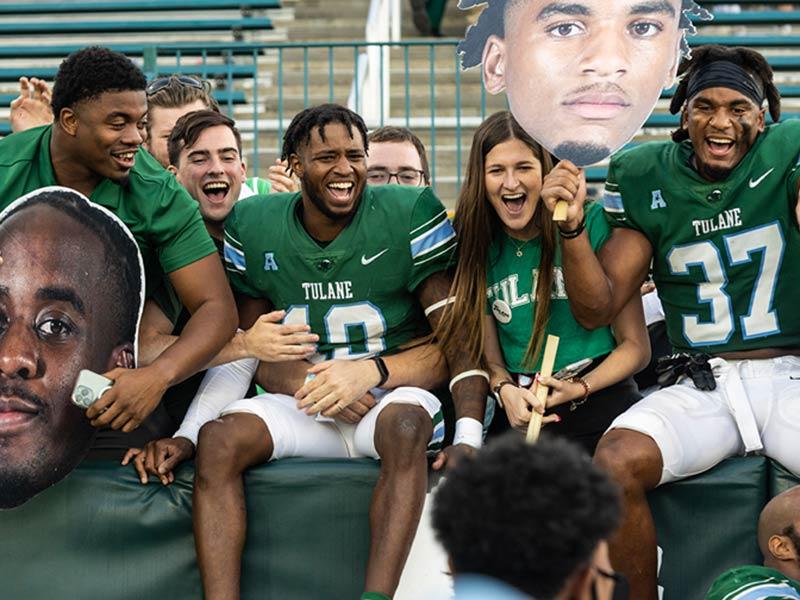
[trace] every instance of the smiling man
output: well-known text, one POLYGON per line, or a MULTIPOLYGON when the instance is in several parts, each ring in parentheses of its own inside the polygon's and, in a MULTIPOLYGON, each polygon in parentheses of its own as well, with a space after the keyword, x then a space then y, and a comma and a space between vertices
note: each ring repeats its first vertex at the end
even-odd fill
POLYGON ((67 475, 87 453, 95 433, 84 412, 69 400, 81 368, 100 373, 116 368, 133 368, 137 325, 141 310, 143 274, 136 242, 119 220, 73 191, 62 188, 44 188, 18 201, 0 216, 0 378, 0 508, 13 508, 67 475))
POLYGON ((241 136, 233 121, 220 113, 212 110, 203 110, 190 113, 179 118, 168 140, 169 170, 175 174, 178 181, 198 203, 200 212, 209 233, 221 248, 223 238, 223 224, 238 198, 245 179, 246 167, 241 155, 241 136))
MULTIPOLYGON (((671 87, 684 43, 684 31, 694 31, 686 13, 709 15, 692 0, 582 0, 568 1, 528 0, 490 0, 477 24, 469 29, 459 48, 465 69, 482 63, 484 86, 493 95, 505 91, 514 116, 527 132, 558 158, 570 160, 579 166, 593 164, 605 158, 629 141, 649 116, 663 88, 671 87)), ((482 2, 467 2, 466 9, 482 2)))
POLYGON ((757 451, 775 459, 795 474, 800 474, 800 453, 796 452, 800 431, 800 314, 796 309, 800 290, 797 273, 800 238, 796 216, 800 178, 800 123, 796 120, 765 126, 766 103, 774 122, 780 119, 780 100, 768 61, 752 49, 706 46, 693 49, 692 59, 680 65, 683 76, 670 108, 681 113, 681 126, 670 141, 645 144, 617 155, 611 160, 604 196, 605 212, 615 230, 597 258, 584 231, 585 184, 575 166, 561 162, 546 179, 541 195, 551 210, 559 198, 570 203, 561 241, 563 269, 572 311, 585 328, 607 323, 640 288, 652 261, 653 277, 662 301, 671 346, 687 355, 669 361, 673 384, 653 393, 616 418, 598 445, 595 460, 612 474, 624 490, 623 527, 612 543, 612 564, 629 576, 633 599, 656 599, 656 535, 645 492, 659 485, 700 473, 731 456, 757 451))
MULTIPOLYGON (((225 259, 231 282, 238 295, 241 327, 250 327, 257 317, 273 308, 286 309, 285 324, 308 324, 319 337, 318 352, 310 362, 295 361, 301 380, 289 394, 267 394, 240 400, 230 397, 238 387, 242 398, 256 364, 222 366, 229 374, 208 378, 177 435, 198 443, 193 508, 196 547, 206 599, 238 598, 246 519, 242 475, 252 465, 293 456, 341 458, 363 456, 381 459, 381 478, 375 489, 370 516, 372 535, 363 599, 385 599, 395 592, 418 523, 426 491, 427 449, 441 442, 444 430, 439 400, 424 388, 437 360, 423 356, 396 369, 390 359, 425 347, 396 352, 435 323, 451 286, 446 272, 456 248, 455 233, 441 204, 428 187, 366 186, 368 137, 362 118, 338 104, 306 109, 296 116, 285 133, 283 154, 301 181, 301 193, 248 198, 236 204, 225 224, 225 259), (357 408, 357 418, 346 418, 346 413, 357 408), (307 371, 314 375, 303 385, 307 371)), ((436 468, 480 445, 487 387, 484 374, 462 356, 448 357, 457 414, 456 442, 437 456, 436 468)))
POLYGON ((219 259, 193 199, 147 152, 140 152, 146 111, 145 78, 140 69, 124 56, 104 48, 92 47, 71 54, 59 67, 53 91, 52 105, 55 118, 53 125, 30 129, 4 138, 0 144, 0 206, 37 188, 58 184, 74 189, 115 213, 133 233, 143 257, 148 297, 162 287, 167 277, 182 304, 193 314, 179 340, 151 363, 139 369, 108 373, 116 382, 113 389, 87 411, 94 425, 131 432, 155 409, 165 390, 200 369, 231 338, 235 329, 235 305, 219 259))

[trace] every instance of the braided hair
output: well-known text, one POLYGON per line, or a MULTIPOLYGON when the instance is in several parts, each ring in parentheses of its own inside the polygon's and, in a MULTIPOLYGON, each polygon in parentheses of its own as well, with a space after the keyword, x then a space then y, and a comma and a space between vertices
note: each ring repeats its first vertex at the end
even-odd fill
POLYGON ((301 148, 310 142, 311 132, 317 129, 322 140, 325 141, 324 127, 332 122, 344 125, 350 133, 352 139, 354 128, 361 134, 364 144, 364 149, 368 151, 367 128, 361 116, 347 108, 337 104, 323 104, 318 106, 307 108, 296 115, 292 120, 284 135, 281 159, 288 160, 291 155, 298 153, 301 148))
MULTIPOLYGON (((681 80, 670 103, 670 113, 676 114, 683 109, 688 101, 687 92, 691 79, 703 66, 716 61, 728 61, 741 67, 751 75, 756 83, 760 85, 764 92, 770 114, 774 122, 778 122, 780 118, 780 94, 773 80, 773 70, 763 55, 751 49, 743 47, 726 47, 718 45, 705 45, 693 49, 691 58, 682 60, 678 70, 678 75, 681 80)), ((689 135, 686 129, 682 127, 671 133, 673 141, 678 142, 688 139, 689 135)))

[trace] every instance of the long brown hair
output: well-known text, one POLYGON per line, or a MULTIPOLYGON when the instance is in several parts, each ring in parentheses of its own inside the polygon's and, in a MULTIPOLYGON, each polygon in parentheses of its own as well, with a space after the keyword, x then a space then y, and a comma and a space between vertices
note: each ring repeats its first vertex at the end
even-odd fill
MULTIPOLYGON (((459 237, 459 258, 450 294, 456 298, 453 303, 446 306, 436 329, 436 336, 445 354, 452 352, 466 352, 472 361, 483 361, 483 319, 487 297, 487 264, 489 248, 493 240, 503 232, 502 223, 488 200, 485 184, 485 158, 495 146, 513 139, 519 140, 529 147, 540 162, 543 177, 553 168, 553 159, 517 122, 508 110, 494 114, 485 120, 474 134, 464 181, 456 207, 454 225, 459 237)), ((546 210, 544 202, 539 201, 532 217, 540 233, 542 250, 535 295, 534 326, 525 356, 525 365, 532 370, 542 350, 545 330, 549 318, 554 259, 557 237, 550 213, 546 210)))

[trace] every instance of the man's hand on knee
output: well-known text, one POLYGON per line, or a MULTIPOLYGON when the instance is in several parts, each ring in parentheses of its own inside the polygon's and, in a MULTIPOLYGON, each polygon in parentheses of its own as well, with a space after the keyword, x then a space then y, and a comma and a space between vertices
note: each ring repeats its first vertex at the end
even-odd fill
POLYGON ((379 383, 381 375, 374 361, 368 360, 331 360, 314 365, 308 372, 313 375, 294 396, 298 401, 298 407, 310 415, 321 413, 327 417, 337 417, 344 409, 365 396, 368 391, 379 383))
POLYGON ((377 404, 377 402, 372 394, 368 392, 360 399, 347 406, 337 415, 336 419, 351 424, 358 424, 368 412, 372 408, 377 404))

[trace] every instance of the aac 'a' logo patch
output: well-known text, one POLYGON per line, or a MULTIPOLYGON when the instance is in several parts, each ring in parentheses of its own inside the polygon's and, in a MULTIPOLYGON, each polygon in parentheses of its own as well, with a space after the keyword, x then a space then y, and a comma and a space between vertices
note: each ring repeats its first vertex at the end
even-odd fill
POLYGON ((660 189, 651 191, 651 210, 654 210, 668 207, 662 195, 662 191, 660 189))
POLYGON ((278 265, 275 259, 273 252, 264 252, 264 271, 278 271, 279 269, 278 265))

